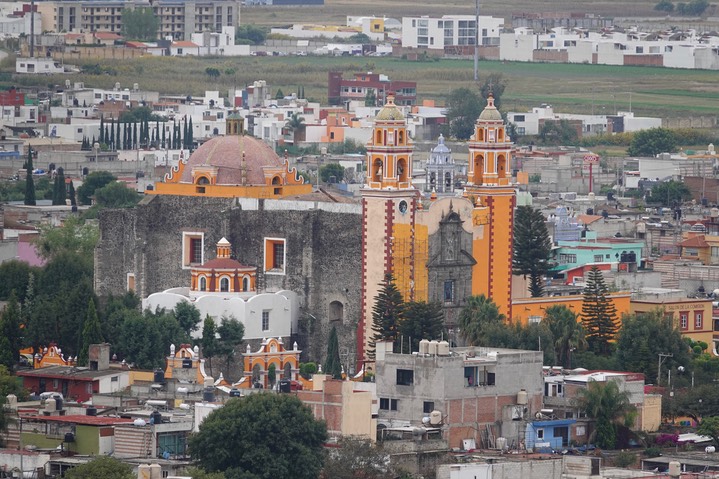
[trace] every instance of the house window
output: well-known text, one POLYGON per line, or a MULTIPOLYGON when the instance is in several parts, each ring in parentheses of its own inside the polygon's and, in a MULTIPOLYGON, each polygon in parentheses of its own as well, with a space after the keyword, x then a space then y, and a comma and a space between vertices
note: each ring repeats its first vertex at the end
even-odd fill
POLYGON ((543 440, 544 438, 544 430, 542 429, 536 429, 537 439, 543 440))
POLYGON ((285 246, 285 239, 273 238, 265 238, 265 272, 269 274, 285 274, 285 263, 286 259, 285 246))
POLYGON ((490 386, 495 386, 495 373, 488 371, 486 367, 482 368, 474 366, 468 366, 464 368, 464 381, 465 387, 490 386))
POLYGON ((390 401, 389 398, 380 398, 379 401, 379 409, 382 410, 389 410, 390 401))
POLYGON ((542 318, 542 316, 536 315, 532 315, 528 317, 528 322, 531 324, 537 324, 541 322, 542 318))
POLYGON ((688 329, 688 312, 681 312, 680 315, 680 327, 683 331, 684 330, 688 329))
POLYGON ((207 278, 203 276, 199 278, 199 290, 202 291, 206 291, 207 289, 207 278))
POLYGON ((695 329, 700 331, 703 327, 703 316, 701 312, 695 312, 695 329))
POLYGON ((413 370, 397 369, 396 376, 396 385, 413 385, 413 370))
POLYGON ((270 328, 270 311, 268 310, 264 310, 266 311, 262 311, 262 330, 267 332, 270 328))
POLYGON ((228 277, 224 277, 220 279, 220 291, 223 292, 229 292, 229 289, 230 281, 228 277))
POLYGON ((604 258, 604 255, 600 254, 598 255, 594 255, 594 262, 602 262, 604 258))
POLYGON ((395 411, 399 410, 398 409, 398 400, 396 399, 390 399, 390 410, 395 411))
POLYGON ((428 414, 432 412, 435 408, 434 407, 434 402, 432 401, 424 401, 423 404, 423 413, 428 414))
POLYGON ((135 275, 132 273, 128 273, 127 276, 127 291, 130 292, 134 292, 135 290, 135 275))
POLYGON ((204 233, 198 232, 184 232, 182 240, 183 253, 182 266, 184 269, 188 269, 192 264, 202 264, 204 259, 203 255, 204 245, 204 233))

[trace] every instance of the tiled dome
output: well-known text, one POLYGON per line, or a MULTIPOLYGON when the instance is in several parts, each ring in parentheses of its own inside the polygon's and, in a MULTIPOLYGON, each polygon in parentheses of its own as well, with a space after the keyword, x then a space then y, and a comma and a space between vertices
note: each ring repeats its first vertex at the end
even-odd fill
POLYGON ((181 183, 192 183, 192 168, 207 166, 218 168, 216 185, 240 185, 242 181, 243 151, 245 156, 246 175, 247 185, 254 185, 265 184, 264 167, 282 167, 282 161, 272 148, 262 141, 250 136, 234 135, 214 138, 208 141, 201 146, 191 155, 181 178, 181 183))

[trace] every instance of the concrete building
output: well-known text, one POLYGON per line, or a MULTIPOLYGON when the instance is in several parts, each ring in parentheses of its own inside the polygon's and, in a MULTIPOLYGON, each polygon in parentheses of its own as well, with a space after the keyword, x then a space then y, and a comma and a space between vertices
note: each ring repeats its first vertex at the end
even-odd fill
POLYGON ((343 105, 347 102, 360 100, 364 102, 368 95, 374 95, 377 105, 384 105, 387 101, 388 95, 393 94, 395 105, 415 105, 417 95, 417 84, 413 81, 392 81, 386 75, 369 72, 365 73, 355 73, 353 79, 342 79, 343 73, 329 71, 328 76, 328 100, 331 105, 343 105))
MULTIPOLYGON (((431 18, 426 16, 402 18, 402 46, 412 48, 422 48, 442 50, 450 54, 456 50, 461 51, 467 47, 474 47, 476 39, 476 19, 474 15, 445 15, 439 18, 431 18)), ((479 16, 480 33, 479 38, 479 46, 494 46, 499 45, 499 36, 503 28, 504 18, 496 18, 489 16, 479 16)))
POLYGON ((210 32, 220 32, 224 26, 234 27, 239 25, 240 2, 233 0, 193 0, 189 1, 169 0, 158 0, 151 2, 144 0, 103 0, 99 1, 83 0, 57 0, 39 3, 39 11, 53 22, 43 22, 43 29, 56 32, 71 31, 87 32, 102 31, 120 33, 122 29, 122 9, 151 8, 158 21, 158 39, 169 37, 176 40, 190 40, 193 33, 210 32))
POLYGON ((376 355, 376 379, 379 402, 379 423, 388 426, 424 426, 441 424, 444 437, 452 449, 496 448, 497 438, 504 437, 509 445, 514 444, 516 448, 523 441, 527 424, 542 407, 542 352, 489 348, 449 348, 448 343, 426 342, 428 350, 406 354, 393 353, 391 343, 378 343, 376 355), (439 418, 433 423, 423 418, 439 418))

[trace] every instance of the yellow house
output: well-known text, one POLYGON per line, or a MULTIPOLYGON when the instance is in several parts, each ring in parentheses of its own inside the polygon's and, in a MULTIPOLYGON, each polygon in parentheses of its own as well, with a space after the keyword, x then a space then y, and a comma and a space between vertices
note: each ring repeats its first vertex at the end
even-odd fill
MULTIPOLYGON (((569 295, 565 296, 544 297, 515 299, 512 303, 513 307, 513 321, 518 321, 525 325, 534 322, 539 322, 544 318, 547 308, 554 306, 564 306, 568 308, 577 315, 578 320, 581 320, 581 316, 583 299, 583 295, 569 295)), ((627 292, 619 292, 615 293, 611 293, 607 296, 610 299, 617 311, 617 317, 621 319, 623 314, 627 314, 631 312, 631 293, 627 292)))
POLYGON ((631 301, 631 313, 647 313, 659 309, 664 310, 665 314, 672 316, 676 325, 683 336, 688 337, 695 341, 702 341, 712 347, 713 339, 712 299, 687 298, 684 290, 657 290, 655 291, 647 291, 638 295, 631 301))
POLYGON ((698 260, 707 265, 715 265, 719 264, 719 236, 700 234, 693 232, 688 232, 682 241, 678 243, 680 250, 680 255, 682 259, 687 259, 698 260))

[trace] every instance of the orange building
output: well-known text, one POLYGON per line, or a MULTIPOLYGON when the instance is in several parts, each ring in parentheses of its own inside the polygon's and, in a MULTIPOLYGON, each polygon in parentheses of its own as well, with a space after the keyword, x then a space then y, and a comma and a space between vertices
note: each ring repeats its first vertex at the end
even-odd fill
POLYGON ((287 160, 281 159, 265 142, 250 136, 244 135, 243 119, 234 112, 227 117, 227 135, 211 139, 198 148, 186 162, 182 159, 162 181, 156 184, 153 190, 147 190, 148 194, 219 197, 275 198, 311 193, 312 186, 305 183, 294 168, 290 169, 287 160))
POLYGON ((278 382, 282 379, 297 380, 299 373, 299 360, 301 352, 297 347, 296 341, 292 350, 286 350, 281 338, 265 338, 257 351, 253 352, 249 343, 244 357, 244 377, 233 386, 243 388, 251 388, 259 385, 266 389, 272 386, 272 382, 278 382), (275 378, 271 378, 269 372, 274 364, 275 378))
MULTIPOLYGON (((513 313, 512 320, 517 321, 525 325, 529 323, 538 322, 542 321, 545 315, 546 309, 553 306, 564 306, 568 308, 577 315, 578 320, 581 320, 581 316, 583 299, 583 295, 568 295, 566 296, 542 297, 529 297, 520 299, 516 299, 512 302, 513 308, 513 313)), ((627 292, 617 292, 608 294, 608 298, 617 310, 617 318, 620 319, 622 315, 631 313, 631 293, 627 292)))
POLYGON ((713 348, 713 303, 712 299, 692 298, 687 298, 685 291, 675 290, 672 295, 668 290, 659 295, 646 290, 636 295, 631 302, 631 313, 647 313, 659 309, 663 310, 664 314, 671 316, 676 326, 684 337, 688 337, 695 341, 702 341, 713 348))

